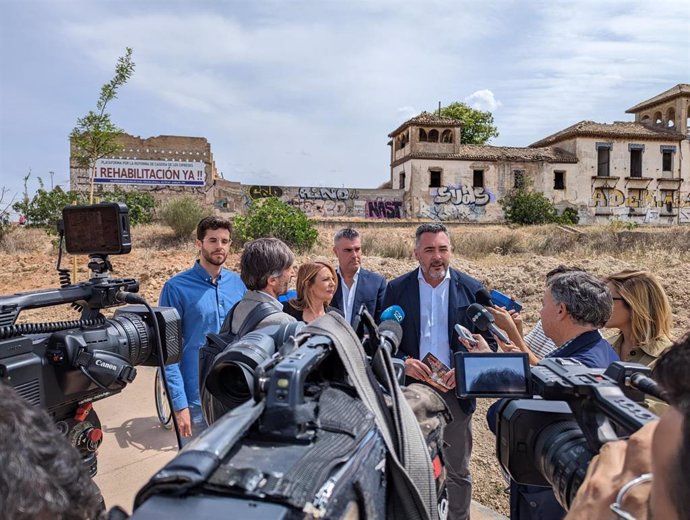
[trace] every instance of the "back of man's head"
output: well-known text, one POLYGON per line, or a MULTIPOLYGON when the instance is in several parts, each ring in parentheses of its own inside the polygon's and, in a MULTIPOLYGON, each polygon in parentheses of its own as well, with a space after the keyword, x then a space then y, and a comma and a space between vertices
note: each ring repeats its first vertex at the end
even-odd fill
POLYGON ((250 242, 245 245, 240 259, 241 279, 249 290, 262 290, 266 288, 270 276, 277 277, 294 264, 294 255, 288 246, 280 240, 275 238, 261 238, 250 242))
POLYGON ((591 274, 579 271, 572 271, 556 275, 548 280, 547 285, 555 302, 559 304, 564 304, 567 311, 571 318, 576 324, 584 326, 591 326, 598 329, 604 326, 611 316, 613 301, 609 290, 604 282, 591 274))
POLYGON ((77 451, 59 431, 47 413, 26 403, 10 386, 0 383, 0 496, 2 500, 2 518, 6 520, 26 520, 40 518, 59 518, 63 520, 81 520, 97 518, 102 504, 100 493, 90 477, 77 451))
POLYGON ((682 416, 682 426, 680 446, 672 464, 668 469, 669 475, 667 479, 669 496, 681 520, 690 519, 690 494, 687 490, 687 470, 690 466, 690 379, 688 375, 690 371, 690 332, 685 337, 677 342, 665 351, 659 359, 654 370, 654 376, 667 394, 669 402, 682 416))

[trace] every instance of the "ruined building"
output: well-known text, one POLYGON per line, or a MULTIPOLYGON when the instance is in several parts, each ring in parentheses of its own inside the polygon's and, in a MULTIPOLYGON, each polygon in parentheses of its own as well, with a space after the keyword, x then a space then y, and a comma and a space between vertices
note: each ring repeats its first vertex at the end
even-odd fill
POLYGON ((581 223, 605 222, 613 218, 640 223, 674 224, 690 222, 690 175, 688 129, 690 114, 690 85, 680 84, 626 111, 635 115, 635 122, 618 122, 607 124, 583 121, 523 148, 469 145, 460 144, 461 125, 458 121, 424 113, 405 122, 390 134, 392 187, 405 190, 406 209, 411 217, 453 221, 495 222, 502 220, 502 211, 498 201, 512 188, 526 186, 543 193, 561 210, 570 206, 578 211, 581 223))

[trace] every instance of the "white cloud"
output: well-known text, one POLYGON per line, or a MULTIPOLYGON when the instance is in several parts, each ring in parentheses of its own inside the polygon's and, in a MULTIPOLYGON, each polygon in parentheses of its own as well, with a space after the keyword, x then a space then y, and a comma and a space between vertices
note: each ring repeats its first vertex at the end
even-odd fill
POLYGON ((464 101, 473 108, 480 110, 493 112, 503 104, 500 101, 496 99, 493 92, 487 88, 473 92, 470 96, 466 97, 464 101))

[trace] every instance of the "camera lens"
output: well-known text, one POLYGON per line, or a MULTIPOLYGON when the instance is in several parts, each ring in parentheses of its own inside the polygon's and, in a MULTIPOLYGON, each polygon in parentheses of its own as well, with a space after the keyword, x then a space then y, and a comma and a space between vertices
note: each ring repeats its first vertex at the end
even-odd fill
POLYGON ((227 346, 216 359, 206 379, 206 386, 210 393, 224 405, 231 410, 247 401, 252 395, 254 387, 254 370, 257 366, 270 358, 275 352, 275 342, 269 335, 259 332, 253 332, 244 336, 237 342, 227 346))
POLYGON ((135 366, 145 364, 149 359, 151 355, 151 336, 149 326, 139 315, 125 312, 121 312, 107 322, 118 330, 117 336, 126 339, 126 351, 119 353, 129 359, 130 363, 135 366))
POLYGON ((541 473, 552 486, 557 499, 566 509, 570 507, 579 487, 584 479, 586 469, 594 454, 590 449, 580 428, 575 420, 566 420, 552 423, 542 430, 537 437, 534 447, 534 453, 538 468, 541 473))

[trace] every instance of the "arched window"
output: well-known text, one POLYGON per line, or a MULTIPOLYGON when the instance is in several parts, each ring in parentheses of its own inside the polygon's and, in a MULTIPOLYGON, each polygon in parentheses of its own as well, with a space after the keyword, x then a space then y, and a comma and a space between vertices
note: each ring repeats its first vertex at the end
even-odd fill
POLYGON ((428 138, 428 142, 438 142, 439 136, 438 130, 434 129, 433 129, 429 131, 428 138))
POLYGON ((427 134, 425 130, 423 129, 419 129, 419 141, 422 142, 426 142, 427 140, 427 134))
POLYGON ((452 143, 452 133, 450 129, 445 129, 441 135, 441 142, 444 143, 452 143))
POLYGON ((673 128, 675 125, 675 109, 672 107, 667 110, 666 117, 666 124, 668 128, 673 128))
POLYGON ((641 123, 645 124, 649 124, 650 122, 650 116, 647 114, 646 114, 642 117, 641 122, 641 123))
POLYGON ((654 114, 654 118, 653 118, 655 126, 656 125, 661 125, 663 121, 662 120, 662 113, 659 111, 658 111, 654 114))

